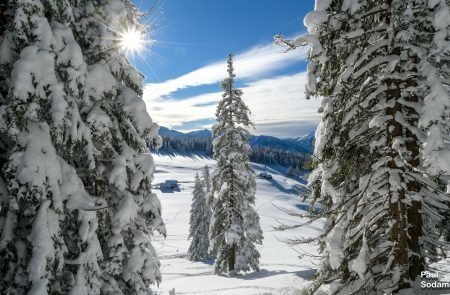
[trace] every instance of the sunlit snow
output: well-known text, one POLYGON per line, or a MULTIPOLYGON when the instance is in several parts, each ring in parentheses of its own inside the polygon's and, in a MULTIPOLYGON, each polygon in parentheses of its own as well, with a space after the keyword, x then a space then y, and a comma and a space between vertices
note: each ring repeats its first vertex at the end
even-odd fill
MULTIPOLYGON (((189 212, 191 204, 195 173, 200 171, 204 165, 209 165, 212 169, 216 162, 208 159, 195 159, 184 157, 177 157, 173 158, 155 155, 156 169, 153 182, 155 186, 169 179, 176 180, 180 183, 180 189, 170 190, 162 192, 158 189, 154 189, 162 203, 162 213, 167 229, 167 239, 160 236, 153 236, 153 243, 160 258, 163 279, 158 291, 162 294, 168 294, 173 288, 178 294, 239 295, 265 294, 288 295, 301 294, 302 289, 307 286, 316 269, 317 259, 308 255, 317 255, 317 250, 315 246, 309 245, 293 248, 285 243, 285 239, 299 237, 307 238, 319 235, 323 225, 320 221, 307 226, 298 231, 279 232, 272 228, 282 223, 295 224, 303 220, 288 215, 276 207, 292 210, 298 213, 305 213, 308 208, 308 204, 302 202, 299 196, 304 187, 304 182, 299 179, 286 178, 283 173, 267 168, 274 178, 270 180, 257 178, 256 209, 260 217, 260 222, 264 235, 263 245, 257 247, 261 254, 260 265, 261 271, 238 275, 234 277, 223 275, 218 276, 213 274, 213 261, 191 262, 186 257, 190 242, 187 238, 189 229, 189 212), (298 258, 303 254, 307 254, 302 258, 298 258)), ((257 174, 265 170, 264 165, 251 164, 257 174)))

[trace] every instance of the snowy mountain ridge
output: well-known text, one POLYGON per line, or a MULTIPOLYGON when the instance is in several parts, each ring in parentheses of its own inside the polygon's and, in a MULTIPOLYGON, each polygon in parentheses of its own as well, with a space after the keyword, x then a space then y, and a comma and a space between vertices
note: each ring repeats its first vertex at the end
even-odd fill
MULTIPOLYGON (((250 135, 250 143, 252 148, 256 147, 273 148, 286 151, 299 152, 299 153, 312 154, 314 149, 314 145, 315 131, 313 131, 301 137, 293 138, 289 138, 283 139, 272 136, 264 135, 250 135)), ((167 128, 168 127, 160 126, 159 134, 163 137, 179 138, 183 137, 188 138, 211 138, 212 134, 210 130, 206 129, 188 132, 189 133, 185 133, 167 128)))

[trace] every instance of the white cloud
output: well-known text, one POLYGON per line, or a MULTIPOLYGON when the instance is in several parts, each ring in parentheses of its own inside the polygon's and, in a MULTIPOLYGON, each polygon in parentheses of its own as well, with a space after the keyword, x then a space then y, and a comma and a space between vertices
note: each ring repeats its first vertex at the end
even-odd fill
POLYGON ((306 74, 302 72, 297 74, 275 77, 276 78, 265 79, 249 83, 247 87, 243 88, 244 94, 243 98, 252 112, 252 117, 257 124, 266 124, 287 121, 317 121, 319 117, 317 111, 319 104, 318 100, 306 100, 304 92, 305 92, 306 74))
MULTIPOLYGON (((262 46, 255 47, 235 56, 234 60, 235 72, 237 78, 244 82, 244 87, 241 87, 244 92, 243 98, 252 112, 251 118, 255 123, 257 129, 252 133, 272 135, 284 137, 301 135, 311 130, 318 124, 319 118, 317 111, 319 100, 305 100, 304 87, 306 80, 306 73, 300 73, 275 77, 271 77, 276 71, 285 69, 294 63, 305 59, 307 48, 282 53, 283 49, 272 44, 262 46)), ((215 84, 224 79, 226 75, 226 59, 223 60, 210 64, 186 74, 164 82, 146 84, 144 88, 144 98, 147 108, 153 119, 161 125, 171 128, 182 128, 186 131, 190 128, 211 127, 206 122, 215 118, 216 107, 223 94, 217 85, 218 91, 184 98, 174 98, 169 95, 180 90, 198 86, 215 84)))
MULTIPOLYGON (((306 48, 291 51, 284 53, 282 48, 272 44, 262 46, 258 46, 240 54, 236 55, 234 59, 235 71, 236 76, 240 79, 255 79, 269 75, 274 71, 284 68, 296 61, 304 60, 306 56, 306 48)), ((160 83, 150 83, 145 85, 144 90, 144 99, 147 101, 160 97, 166 96, 181 89, 198 86, 214 84, 222 80, 226 77, 226 59, 224 59, 208 65, 176 78, 160 83)))
MULTIPOLYGON (((256 126, 256 131, 252 133, 287 137, 298 136, 314 128, 320 119, 317 110, 320 104, 319 100, 305 100, 304 87, 306 80, 306 73, 297 73, 297 74, 281 76, 251 82, 241 89, 244 91, 243 99, 249 107, 252 113, 251 117, 256 126)), ((147 102, 149 112, 154 120, 161 125, 171 128, 185 122, 214 118, 217 104, 221 98, 222 92, 215 92, 200 95, 180 100, 160 97, 147 102)))
POLYGON ((299 120, 295 121, 282 121, 274 123, 273 122, 267 123, 260 123, 257 128, 252 134, 259 135, 270 135, 281 138, 292 138, 299 137, 308 133, 316 129, 318 125, 318 121, 314 120, 309 121, 305 120, 299 120))
POLYGON ((218 102, 221 98, 222 92, 217 92, 215 93, 209 93, 180 100, 176 100, 167 98, 160 98, 154 99, 149 102, 147 100, 147 109, 153 120, 155 120, 159 124, 171 128, 179 125, 185 122, 211 118, 214 118, 215 114, 215 110, 218 102))

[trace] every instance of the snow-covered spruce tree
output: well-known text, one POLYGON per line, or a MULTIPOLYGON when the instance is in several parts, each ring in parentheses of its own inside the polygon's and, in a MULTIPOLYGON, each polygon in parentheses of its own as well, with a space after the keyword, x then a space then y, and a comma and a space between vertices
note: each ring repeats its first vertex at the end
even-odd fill
POLYGON ((448 163, 448 145, 443 140, 448 134, 448 89, 443 84, 443 75, 435 74, 446 69, 441 62, 449 58, 442 45, 435 44, 436 37, 447 38, 448 28, 448 8, 444 1, 406 0, 362 1, 318 0, 314 11, 304 18, 310 34, 293 41, 278 40, 292 48, 307 44, 311 46, 307 95, 322 97, 322 119, 316 134, 315 158, 317 167, 308 179, 314 201, 324 205, 322 216, 327 219, 323 234, 318 238, 323 257, 309 292, 317 294, 377 294, 404 291, 413 295, 414 282, 431 261, 440 258, 437 248, 443 247, 435 227, 442 222, 442 214, 447 210, 446 197, 441 190, 436 174, 441 171, 447 174, 448 170, 442 162, 439 171, 433 171, 436 159, 448 163), (438 154, 446 157, 438 159, 438 154))
POLYGON ((203 167, 202 174, 202 180, 205 188, 206 198, 206 202, 207 206, 211 209, 209 210, 212 211, 214 200, 214 198, 212 190, 212 182, 211 178, 210 169, 208 165, 206 165, 203 167))
POLYGON ((255 174, 249 163, 249 154, 251 150, 248 140, 249 134, 245 128, 252 126, 249 116, 249 110, 242 100, 242 90, 233 88, 234 78, 232 57, 230 53, 228 60, 228 78, 223 80, 222 85, 224 91, 223 98, 219 103, 216 114, 217 122, 213 127, 213 136, 214 158, 217 162, 216 168, 212 174, 213 213, 209 232, 210 242, 210 254, 216 257, 215 264, 215 273, 222 273, 227 271, 231 273, 240 271, 259 270, 259 259, 260 255, 254 244, 261 244, 263 237, 259 222, 259 216, 254 208, 256 183, 255 174))
POLYGON ((11 294, 148 294, 150 284, 160 282, 159 262, 150 240, 153 230, 165 233, 159 200, 150 190, 154 165, 146 144, 159 145, 158 126, 152 123, 142 100, 142 76, 130 65, 118 46, 120 32, 130 28, 141 29, 138 12, 129 0, 83 0, 77 1, 55 0, 2 0, 0 24, 0 260, 0 291, 11 294))
POLYGON ((208 234, 211 215, 211 210, 206 201, 206 193, 204 184, 197 174, 196 175, 190 214, 190 225, 189 238, 192 238, 190 246, 188 250, 188 259, 192 261, 199 261, 209 258, 208 253, 209 243, 208 234))
POLYGON ((208 165, 205 165, 202 170, 202 179, 205 189, 206 194, 209 194, 211 191, 211 180, 210 171, 208 165))

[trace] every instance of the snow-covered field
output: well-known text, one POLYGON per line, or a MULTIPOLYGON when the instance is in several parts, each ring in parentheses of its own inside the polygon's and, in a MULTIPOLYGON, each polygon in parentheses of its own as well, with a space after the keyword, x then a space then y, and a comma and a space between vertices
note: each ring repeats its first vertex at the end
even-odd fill
MULTIPOLYGON (((156 168, 154 185, 169 179, 177 179, 181 184, 181 190, 172 192, 162 192, 158 189, 154 189, 161 200, 164 220, 166 224, 168 234, 166 239, 158 235, 153 238, 153 243, 161 259, 163 280, 158 290, 161 295, 169 294, 169 291, 175 289, 177 295, 182 294, 228 294, 232 295, 271 294, 277 295, 300 294, 315 272, 317 261, 309 254, 316 255, 316 247, 312 245, 303 245, 293 248, 286 244, 285 240, 291 238, 316 236, 322 227, 320 221, 296 231, 277 232, 273 227, 281 223, 291 224, 301 222, 298 218, 293 217, 278 209, 283 208, 300 213, 307 209, 308 205, 300 201, 299 191, 303 189, 304 183, 287 177, 273 170, 268 171, 273 175, 273 180, 257 179, 256 207, 261 219, 261 227, 264 232, 263 246, 258 247, 261 254, 260 264, 261 272, 242 274, 233 277, 213 275, 213 261, 197 262, 191 262, 185 258, 190 241, 187 240, 189 227, 189 213, 195 174, 206 164, 213 168, 215 161, 208 159, 195 159, 184 157, 177 157, 173 158, 155 155, 156 168), (307 254, 300 259, 302 254, 307 254)), ((257 173, 264 171, 264 165, 253 164, 253 167, 257 173)))

